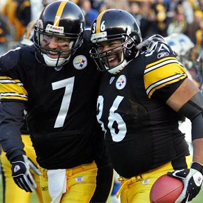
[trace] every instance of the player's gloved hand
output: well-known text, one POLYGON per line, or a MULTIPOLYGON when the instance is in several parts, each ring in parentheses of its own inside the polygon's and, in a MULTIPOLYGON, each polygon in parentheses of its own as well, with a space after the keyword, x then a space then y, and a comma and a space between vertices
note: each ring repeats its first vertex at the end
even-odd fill
POLYGON ((200 164, 196 162, 193 162, 190 169, 186 169, 178 170, 172 172, 168 172, 167 176, 168 175, 177 178, 181 179, 183 181, 184 187, 183 191, 175 202, 176 203, 186 202, 190 202, 199 192, 200 191, 203 179, 203 166, 200 164))
POLYGON ((23 189, 27 192, 32 192, 37 186, 30 172, 30 168, 31 169, 37 174, 40 175, 40 172, 37 167, 28 157, 24 155, 20 155, 13 159, 11 163, 12 165, 12 176, 15 182, 19 187, 23 189))
POLYGON ((153 35, 150 37, 146 39, 137 45, 136 48, 139 50, 143 48, 143 47, 147 47, 146 48, 148 52, 152 51, 155 46, 156 46, 158 42, 162 42, 166 43, 165 38, 158 34, 154 34, 156 35, 153 35))

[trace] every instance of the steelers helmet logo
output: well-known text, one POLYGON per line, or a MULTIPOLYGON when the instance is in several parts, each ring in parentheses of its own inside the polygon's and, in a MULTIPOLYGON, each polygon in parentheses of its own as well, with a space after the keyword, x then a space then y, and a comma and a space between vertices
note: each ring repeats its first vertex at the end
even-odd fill
POLYGON ((126 85, 127 80, 125 75, 120 75, 116 82, 116 88, 120 90, 124 88, 126 85))
POLYGON ((81 70, 85 68, 87 65, 87 58, 83 55, 79 55, 75 57, 73 61, 73 65, 77 70, 81 70))

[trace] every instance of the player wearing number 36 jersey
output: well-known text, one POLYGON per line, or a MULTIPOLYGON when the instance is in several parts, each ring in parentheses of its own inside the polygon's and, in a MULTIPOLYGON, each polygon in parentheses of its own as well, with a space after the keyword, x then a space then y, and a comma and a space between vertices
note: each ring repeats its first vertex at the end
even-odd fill
POLYGON ((16 183, 20 187, 28 192, 32 192, 36 186, 28 169, 32 169, 39 174, 38 169, 26 155, 23 149, 23 145, 20 136, 20 129, 22 122, 23 110, 27 109, 27 122, 33 145, 35 149, 41 173, 41 185, 45 202, 69 202, 81 202, 85 203, 94 202, 106 202, 111 189, 113 177, 113 170, 107 156, 103 138, 103 133, 96 119, 96 102, 99 84, 98 83, 100 75, 96 68, 94 61, 89 57, 90 42, 89 38, 90 34, 88 31, 84 31, 84 17, 80 8, 75 4, 69 1, 55 1, 47 6, 43 11, 35 26, 34 45, 11 50, 0 58, 0 91, 1 97, 0 120, 0 142, 12 166, 13 177, 16 183))
POLYGON ((202 126, 203 98, 197 87, 188 79, 185 69, 177 59, 175 54, 165 42, 161 36, 154 36, 142 42, 140 29, 136 21, 132 15, 124 10, 116 9, 110 9, 101 13, 93 23, 91 39, 93 46, 90 53, 94 59, 103 75, 101 80, 97 106, 98 111, 97 118, 105 134, 105 139, 113 166, 117 172, 121 177, 121 187, 117 195, 121 194, 121 202, 140 203, 150 203, 149 196, 151 187, 156 179, 160 176, 170 171, 175 171, 172 175, 176 176, 184 181, 184 185, 185 189, 177 202, 181 202, 186 197, 189 201, 197 195, 201 187, 203 170, 203 130, 202 126), (184 138, 184 134, 179 131, 178 126, 178 121, 180 114, 190 118, 193 124, 193 146, 195 147, 193 161, 190 169, 190 158, 187 144, 184 138))

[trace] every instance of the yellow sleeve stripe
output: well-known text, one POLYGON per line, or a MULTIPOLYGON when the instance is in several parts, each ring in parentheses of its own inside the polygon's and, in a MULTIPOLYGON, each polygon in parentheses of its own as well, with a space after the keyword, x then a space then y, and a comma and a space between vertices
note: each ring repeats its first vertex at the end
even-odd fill
POLYGON ((150 99, 152 95, 156 90, 161 88, 167 85, 172 84, 187 77, 186 71, 182 64, 178 62, 175 58, 173 59, 169 59, 168 57, 168 60, 162 60, 158 61, 161 63, 156 63, 150 64, 144 73, 144 80, 146 92, 148 95, 150 99))
POLYGON ((18 93, 14 93, 8 92, 10 93, 0 93, 1 97, 0 96, 1 100, 6 100, 4 99, 9 100, 18 100, 27 101, 27 97, 23 96, 25 95, 16 94, 18 93))
POLYGON ((24 88, 22 83, 18 80, 14 80, 8 77, 7 77, 3 76, 5 77, 0 77, 0 90, 1 100, 5 100, 3 99, 10 100, 18 100, 27 101, 27 98, 28 94, 26 90, 24 88))
POLYGON ((182 64, 174 57, 168 57, 163 59, 162 59, 153 63, 147 65, 145 70, 145 74, 146 73, 160 67, 161 66, 163 66, 167 64, 173 63, 177 63, 181 65, 182 67, 182 64))
POLYGON ((187 75, 183 74, 177 74, 179 75, 175 75, 160 81, 153 84, 146 89, 146 92, 148 95, 150 99, 152 95, 156 90, 161 88, 167 85, 172 84, 181 80, 187 77, 187 75))

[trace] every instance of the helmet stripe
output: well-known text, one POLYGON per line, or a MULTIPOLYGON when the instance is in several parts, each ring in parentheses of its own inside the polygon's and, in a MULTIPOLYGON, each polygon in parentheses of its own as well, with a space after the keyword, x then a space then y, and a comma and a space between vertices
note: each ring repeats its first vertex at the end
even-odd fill
POLYGON ((62 1, 59 6, 54 20, 54 26, 59 26, 60 19, 65 6, 68 1, 62 1))
POLYGON ((101 24, 101 20, 105 11, 104 11, 97 17, 96 28, 96 33, 100 33, 101 24))

